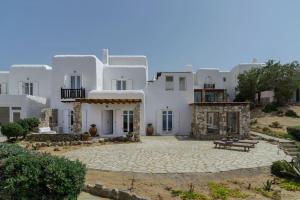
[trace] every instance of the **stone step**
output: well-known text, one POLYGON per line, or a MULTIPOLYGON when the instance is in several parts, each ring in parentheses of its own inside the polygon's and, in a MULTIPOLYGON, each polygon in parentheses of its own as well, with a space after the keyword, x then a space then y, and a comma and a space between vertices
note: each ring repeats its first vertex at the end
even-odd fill
POLYGON ((293 157, 295 157, 300 154, 299 152, 291 152, 287 153, 287 154, 293 157))

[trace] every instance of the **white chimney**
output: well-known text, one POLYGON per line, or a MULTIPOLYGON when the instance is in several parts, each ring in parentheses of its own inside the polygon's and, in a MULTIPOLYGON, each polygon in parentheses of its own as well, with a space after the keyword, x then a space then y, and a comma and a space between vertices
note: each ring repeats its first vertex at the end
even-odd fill
POLYGON ((252 61, 252 63, 257 63, 259 61, 255 58, 253 58, 252 61))
POLYGON ((187 72, 193 72, 193 66, 191 64, 187 64, 186 66, 185 64, 184 71, 187 72))
POLYGON ((109 61, 109 53, 108 49, 102 49, 102 60, 103 64, 110 64, 108 63, 109 61))

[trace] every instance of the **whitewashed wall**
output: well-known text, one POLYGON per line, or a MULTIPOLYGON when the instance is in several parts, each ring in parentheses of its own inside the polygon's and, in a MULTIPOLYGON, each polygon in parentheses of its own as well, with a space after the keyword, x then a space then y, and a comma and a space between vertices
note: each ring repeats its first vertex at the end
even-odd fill
POLYGON ((145 92, 146 96, 145 115, 146 117, 145 124, 152 123, 156 134, 184 135, 188 135, 191 130, 191 125, 192 115, 191 108, 188 104, 193 102, 193 73, 186 73, 162 73, 158 79, 153 82, 149 82, 147 86, 145 92), (162 130, 162 111, 167 109, 173 111, 173 128, 172 132, 168 133, 164 133, 162 130), (165 90, 165 79, 167 75, 173 76, 174 84, 174 90, 168 91, 165 90), (180 91, 179 89, 179 77, 186 77, 186 91, 180 91))
POLYGON ((18 94, 22 94, 20 86, 20 82, 32 82, 33 84, 33 95, 36 96, 45 97, 49 98, 51 95, 51 72, 52 74, 51 67, 50 67, 46 65, 12 65, 10 69, 9 78, 8 89, 9 87, 9 94, 18 95, 18 94))

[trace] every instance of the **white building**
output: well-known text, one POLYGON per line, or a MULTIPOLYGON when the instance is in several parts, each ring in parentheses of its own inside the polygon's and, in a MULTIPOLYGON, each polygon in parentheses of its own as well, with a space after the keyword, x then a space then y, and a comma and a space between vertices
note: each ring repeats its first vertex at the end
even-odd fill
POLYGON ((194 72, 189 70, 181 72, 158 72, 154 80, 148 80, 148 64, 146 56, 118 55, 110 55, 107 49, 103 49, 102 60, 93 55, 54 55, 51 67, 46 65, 12 65, 9 70, 0 72, 0 123, 5 123, 15 121, 20 118, 33 117, 38 117, 42 108, 49 107, 56 110, 57 116, 53 116, 56 124, 54 128, 57 132, 68 133, 75 133, 88 131, 91 124, 96 124, 99 136, 110 137, 120 136, 130 132, 138 132, 142 135, 146 135, 146 128, 148 124, 152 124, 155 134, 164 135, 188 135, 192 131, 193 111, 191 104, 205 102, 225 102, 234 100, 238 74, 253 67, 262 66, 262 63, 239 64, 230 71, 223 71, 213 68, 202 68, 194 72))
POLYGON ((21 118, 32 117, 39 117, 41 109, 50 106, 49 102, 51 94, 51 67, 46 65, 13 65, 10 67, 10 71, 0 72, 0 123, 5 123, 15 121, 21 118))

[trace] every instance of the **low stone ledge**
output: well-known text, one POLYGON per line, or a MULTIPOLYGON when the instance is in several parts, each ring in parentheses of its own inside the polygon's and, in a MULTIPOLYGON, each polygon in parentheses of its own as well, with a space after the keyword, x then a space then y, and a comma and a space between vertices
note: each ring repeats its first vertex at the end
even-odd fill
POLYGON ((99 196, 104 198, 108 198, 116 200, 149 200, 151 199, 147 198, 140 197, 133 193, 127 190, 119 190, 115 188, 108 188, 103 185, 99 184, 97 184, 93 185, 89 184, 84 186, 83 191, 84 191, 93 195, 99 196))

